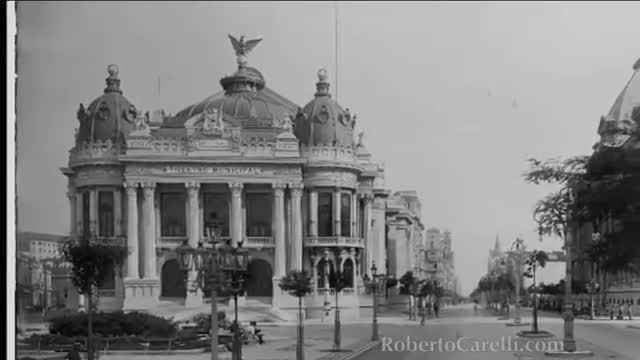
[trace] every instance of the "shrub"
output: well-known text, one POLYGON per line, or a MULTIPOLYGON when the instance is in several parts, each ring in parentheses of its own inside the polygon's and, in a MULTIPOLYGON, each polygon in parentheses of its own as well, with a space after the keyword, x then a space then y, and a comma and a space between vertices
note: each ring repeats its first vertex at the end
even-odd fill
MULTIPOLYGON (((104 336, 120 336, 133 335, 147 337, 171 337, 175 335, 176 331, 176 326, 172 321, 159 317, 139 312, 125 313, 119 312, 93 314, 93 331, 104 336)), ((88 330, 88 325, 87 314, 83 313, 78 313, 70 316, 59 317, 52 320, 50 326, 50 333, 71 337, 76 336, 83 336, 87 334, 88 330)))

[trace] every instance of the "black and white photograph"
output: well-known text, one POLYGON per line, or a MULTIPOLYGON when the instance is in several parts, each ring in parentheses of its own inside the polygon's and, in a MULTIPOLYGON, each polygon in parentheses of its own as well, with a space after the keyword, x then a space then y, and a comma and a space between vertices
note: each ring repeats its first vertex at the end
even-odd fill
POLYGON ((640 2, 346 1, 9 1, 7 5, 7 360, 538 360, 549 359, 640 360, 640 2))

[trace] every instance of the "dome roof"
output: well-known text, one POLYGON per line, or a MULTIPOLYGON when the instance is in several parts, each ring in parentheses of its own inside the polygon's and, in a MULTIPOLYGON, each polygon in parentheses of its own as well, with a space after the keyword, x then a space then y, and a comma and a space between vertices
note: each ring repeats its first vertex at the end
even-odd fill
POLYGON ((224 121, 236 126, 249 127, 253 126, 262 127, 270 127, 279 126, 285 118, 291 117, 298 107, 294 104, 266 87, 265 79, 261 72, 255 68, 247 66, 247 43, 255 42, 253 46, 260 40, 252 40, 245 42, 242 37, 239 43, 233 42, 238 56, 238 69, 233 75, 222 78, 220 83, 224 91, 215 94, 178 112, 175 116, 166 120, 162 127, 184 127, 188 120, 214 110, 223 111, 224 121))
POLYGON ((355 124, 355 115, 350 114, 349 109, 343 109, 336 101, 332 99, 329 90, 330 85, 327 80, 328 76, 326 70, 322 69, 318 72, 319 81, 316 85, 317 91, 313 100, 303 107, 296 117, 295 126, 295 134, 298 138, 301 144, 309 146, 323 145, 328 146, 339 146, 354 147, 354 141, 353 137, 355 124))
POLYGON ((617 98, 608 114, 602 117, 598 129, 598 133, 601 137, 600 141, 594 146, 595 151, 602 148, 620 148, 625 146, 630 147, 633 143, 637 143, 640 132, 640 58, 633 67, 634 72, 626 85, 617 98))
POLYGON ((122 141, 129 132, 133 126, 133 122, 137 115, 137 109, 128 99, 123 96, 118 75, 118 69, 117 65, 109 65, 108 70, 109 76, 106 80, 107 86, 104 90, 104 94, 96 99, 86 108, 81 103, 77 115, 79 122, 79 127, 76 141, 78 143, 110 140, 114 142, 122 141))
POLYGON ((631 78, 625 87, 616 99, 614 104, 606 117, 616 121, 633 120, 632 114, 635 108, 640 107, 640 59, 638 59, 633 67, 634 72, 631 78))

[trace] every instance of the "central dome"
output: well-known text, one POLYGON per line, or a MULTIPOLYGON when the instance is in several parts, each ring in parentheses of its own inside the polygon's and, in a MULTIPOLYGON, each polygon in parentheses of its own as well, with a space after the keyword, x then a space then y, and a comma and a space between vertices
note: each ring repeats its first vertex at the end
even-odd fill
POLYGON ((222 112, 224 116, 224 121, 236 126, 246 126, 269 127, 279 126, 283 120, 292 116, 298 107, 266 87, 265 79, 261 72, 255 68, 247 66, 246 54, 248 53, 247 43, 258 44, 255 40, 241 43, 234 43, 238 60, 238 69, 233 75, 224 77, 220 81, 223 91, 212 95, 203 100, 180 111, 173 117, 165 121, 163 127, 183 127, 188 120, 206 113, 210 113, 214 109, 222 112))

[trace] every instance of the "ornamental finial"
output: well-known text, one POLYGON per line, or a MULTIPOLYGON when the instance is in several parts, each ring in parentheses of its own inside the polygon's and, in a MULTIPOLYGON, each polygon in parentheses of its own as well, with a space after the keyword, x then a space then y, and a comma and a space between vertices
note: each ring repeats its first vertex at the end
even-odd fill
POLYGON ((320 68, 322 69, 319 69, 317 75, 320 83, 321 82, 327 82, 328 76, 328 71, 324 68, 320 68))
POLYGON ((257 45, 263 39, 259 38, 245 41, 245 37, 241 36, 239 40, 232 36, 233 35, 228 34, 234 49, 238 58, 238 64, 240 68, 246 67, 247 63, 247 56, 257 45))
POLYGON ((106 80, 107 86, 104 91, 105 93, 116 92, 123 94, 120 88, 120 80, 118 77, 119 68, 118 65, 111 64, 107 66, 107 71, 109 75, 106 80))

